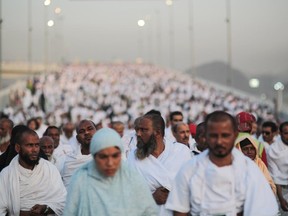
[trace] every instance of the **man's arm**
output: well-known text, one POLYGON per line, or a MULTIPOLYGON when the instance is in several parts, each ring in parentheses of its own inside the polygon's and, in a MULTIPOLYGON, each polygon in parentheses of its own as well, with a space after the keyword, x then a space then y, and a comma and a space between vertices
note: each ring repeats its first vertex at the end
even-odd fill
POLYGON ((40 216, 52 214, 56 214, 55 213, 51 208, 50 209, 48 205, 41 205, 37 204, 33 206, 30 211, 20 211, 20 216, 40 216))
POLYGON ((188 216, 188 213, 183 213, 174 211, 173 214, 173 216, 188 216))
POLYGON ((163 187, 159 187, 159 189, 158 187, 152 195, 155 201, 158 205, 162 205, 166 203, 169 193, 169 189, 168 191, 167 189, 163 187))
POLYGON ((276 184, 277 194, 280 204, 281 207, 283 211, 288 211, 288 205, 287 201, 283 198, 282 189, 281 185, 276 184))

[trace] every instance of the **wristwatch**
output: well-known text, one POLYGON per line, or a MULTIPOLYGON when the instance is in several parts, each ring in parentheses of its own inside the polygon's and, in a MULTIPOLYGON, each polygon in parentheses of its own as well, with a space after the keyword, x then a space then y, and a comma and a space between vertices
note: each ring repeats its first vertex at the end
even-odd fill
POLYGON ((48 215, 48 213, 50 209, 48 205, 46 205, 46 208, 44 212, 43 213, 44 215, 48 215))

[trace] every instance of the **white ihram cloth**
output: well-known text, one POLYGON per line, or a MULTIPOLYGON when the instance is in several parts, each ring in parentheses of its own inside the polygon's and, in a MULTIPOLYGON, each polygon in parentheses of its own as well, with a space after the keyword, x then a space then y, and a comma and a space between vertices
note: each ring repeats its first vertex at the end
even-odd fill
POLYGON ((92 160, 93 159, 91 154, 86 155, 82 155, 81 150, 78 154, 74 155, 67 155, 64 164, 63 168, 61 172, 62 179, 64 184, 66 188, 68 188, 70 181, 71 178, 74 172, 83 165, 92 160))
POLYGON ((73 150, 71 146, 62 144, 61 143, 57 146, 58 147, 54 149, 53 153, 56 158, 61 157, 65 156, 63 155, 68 155, 73 153, 73 150))
POLYGON ((62 215, 64 208, 66 196, 66 190, 62 182, 61 177, 56 167, 50 163, 50 162, 40 158, 39 164, 35 166, 33 170, 26 169, 21 166, 18 161, 19 156, 17 154, 11 162, 9 166, 4 169, 0 174, 0 215, 5 215, 8 211, 8 215, 17 216, 20 214, 20 210, 29 211, 35 204, 47 205, 54 211, 56 215, 62 215))
MULTIPOLYGON (((189 160, 191 159, 191 154, 189 149, 185 146, 180 144, 178 145, 173 144, 172 142, 166 141, 164 151, 156 158, 152 155, 142 160, 138 160, 135 155, 135 151, 131 151, 128 157, 128 161, 131 165, 135 166, 138 171, 142 174, 148 184, 151 192, 154 193, 157 188, 163 187, 171 191, 174 179, 181 166, 189 160)), ((172 212, 166 209, 164 205, 159 205, 160 208, 159 213, 160 216, 167 216, 172 215, 172 212)))
POLYGON ((64 155, 60 157, 55 157, 54 153, 53 153, 49 160, 53 165, 55 165, 59 172, 61 173, 63 169, 64 163, 66 159, 66 155, 64 155))
POLYGON ((73 136, 69 141, 68 145, 72 148, 73 155, 74 154, 75 154, 79 152, 80 150, 81 152, 81 145, 78 141, 76 137, 77 136, 73 136))
POLYGON ((288 145, 284 144, 280 137, 278 137, 275 142, 271 144, 267 154, 268 164, 268 168, 273 179, 275 184, 282 185, 288 185, 288 145))
POLYGON ((191 216, 198 215, 202 216, 219 215, 234 216, 238 213, 243 211, 243 215, 255 215, 268 216, 277 215, 278 207, 275 197, 267 181, 255 163, 249 158, 244 156, 241 152, 234 148, 232 151, 233 159, 231 166, 218 167, 210 161, 207 150, 194 157, 181 168, 175 179, 174 186, 168 197, 166 204, 166 208, 176 211, 186 213, 190 212, 191 216))

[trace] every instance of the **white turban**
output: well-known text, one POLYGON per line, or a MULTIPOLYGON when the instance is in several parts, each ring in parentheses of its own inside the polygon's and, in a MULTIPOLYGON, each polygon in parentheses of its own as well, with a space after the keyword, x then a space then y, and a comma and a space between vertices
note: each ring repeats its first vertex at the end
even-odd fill
POLYGON ((98 152, 106 148, 111 147, 119 147, 122 153, 123 151, 123 143, 120 136, 115 130, 108 128, 103 128, 99 130, 93 135, 92 140, 90 144, 90 152, 92 155, 93 156, 98 152))

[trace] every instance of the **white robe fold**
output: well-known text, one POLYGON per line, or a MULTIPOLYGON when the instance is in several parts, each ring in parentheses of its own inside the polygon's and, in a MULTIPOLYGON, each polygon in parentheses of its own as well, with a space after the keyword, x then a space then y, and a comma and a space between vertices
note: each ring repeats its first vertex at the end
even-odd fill
POLYGON ((75 171, 76 170, 86 163, 92 160, 93 159, 91 155, 92 154, 86 155, 82 155, 80 151, 77 155, 67 155, 64 164, 63 168, 61 172, 62 179, 64 184, 66 188, 68 188, 70 181, 70 179, 75 171))
MULTIPOLYGON (((174 179, 181 166, 189 160, 191 159, 190 149, 181 144, 173 144, 172 142, 166 141, 165 148, 161 155, 157 158, 151 155, 143 160, 138 160, 135 156, 135 151, 131 152, 128 158, 128 162, 132 165, 136 167, 136 169, 140 172, 147 182, 152 194, 158 188, 162 186, 171 191, 174 179)), ((160 205, 160 213, 159 215, 163 216, 172 215, 172 212, 165 209, 164 205, 160 205)))
POLYGON ((17 216, 20 214, 20 210, 30 210, 33 206, 37 204, 44 205, 48 205, 54 211, 56 215, 62 215, 65 203, 66 195, 66 190, 61 180, 59 172, 55 166, 49 162, 43 159, 39 159, 39 164, 35 166, 33 170, 28 172, 27 172, 18 168, 25 169, 21 167, 18 161, 18 154, 11 162, 9 166, 2 170, 0 174, 0 216, 4 215, 8 212, 8 215, 17 216), (23 176, 25 172, 30 175, 23 176), (20 182, 20 178, 21 180, 21 185, 20 182))
POLYGON ((268 166, 268 170, 269 170, 275 184, 284 185, 288 185, 288 145, 285 145, 281 139, 281 137, 278 137, 274 143, 270 145, 270 147, 267 154, 268 166))

